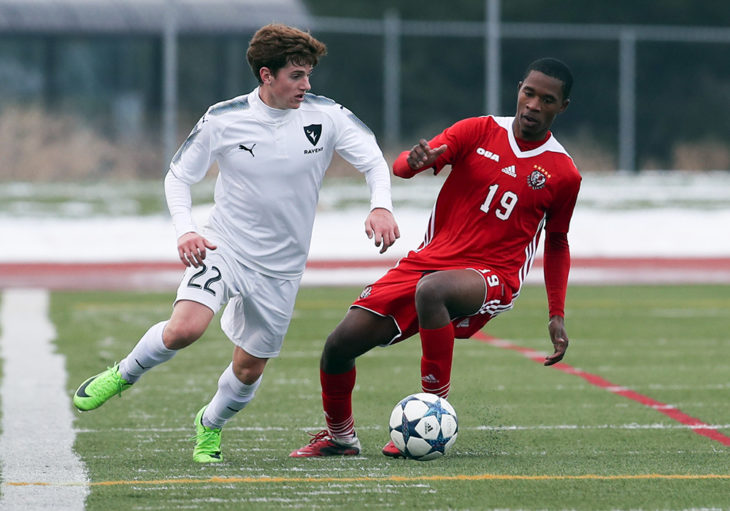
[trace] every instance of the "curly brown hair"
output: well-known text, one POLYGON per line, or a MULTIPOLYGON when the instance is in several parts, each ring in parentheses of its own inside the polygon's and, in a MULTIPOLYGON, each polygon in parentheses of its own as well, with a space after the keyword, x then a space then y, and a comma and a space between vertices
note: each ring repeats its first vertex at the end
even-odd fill
POLYGON ((259 72, 263 66, 269 68, 274 75, 290 62, 296 65, 309 65, 316 66, 320 58, 327 53, 326 45, 309 34, 296 28, 281 24, 269 24, 259 29, 251 39, 247 53, 247 59, 252 71, 258 82, 263 83, 259 72))

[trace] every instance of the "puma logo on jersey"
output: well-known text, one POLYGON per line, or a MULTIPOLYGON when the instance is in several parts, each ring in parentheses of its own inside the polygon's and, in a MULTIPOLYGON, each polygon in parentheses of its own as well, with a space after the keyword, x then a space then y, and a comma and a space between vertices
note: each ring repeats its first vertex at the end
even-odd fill
POLYGON ((242 144, 239 144, 239 149, 244 150, 250 153, 252 157, 255 157, 253 150, 256 144, 255 143, 249 148, 242 144))
POLYGON ((516 177, 516 169, 515 165, 510 165, 512 166, 505 167, 501 169, 501 173, 502 172, 512 177, 516 177))
POLYGON ((493 153, 480 147, 475 151, 480 155, 483 156, 496 162, 499 162, 500 158, 501 157, 497 154, 493 153))

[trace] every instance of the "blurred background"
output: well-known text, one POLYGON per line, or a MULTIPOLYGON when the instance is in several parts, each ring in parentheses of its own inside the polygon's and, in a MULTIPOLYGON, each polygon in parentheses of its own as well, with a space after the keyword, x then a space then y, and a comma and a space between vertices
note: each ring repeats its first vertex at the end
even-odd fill
MULTIPOLYGON (((570 236, 575 269, 593 258, 693 258, 694 269, 706 271, 708 257, 722 262, 723 273, 701 277, 710 281, 730 281, 730 63, 730 4, 725 0, 615 0, 611 2, 576 0, 371 0, 0 0, 0 240, 0 288, 24 263, 164 262, 173 268, 172 286, 179 279, 174 236, 161 184, 171 157, 209 105, 249 92, 258 84, 245 59, 248 42, 257 29, 270 22, 283 22, 309 31, 329 46, 312 77, 313 93, 330 97, 349 108, 373 129, 389 161, 420 138, 429 138, 461 118, 486 114, 514 115, 517 85, 530 61, 547 55, 563 59, 576 76, 569 110, 557 118, 553 129, 584 175, 570 236)), ((377 259, 378 254, 361 229, 370 201, 363 177, 335 156, 321 192, 309 261, 377 259)), ((420 243, 435 198, 448 171, 411 180, 393 179, 393 199, 402 237, 379 263, 384 267, 420 243)), ((212 206, 216 166, 193 190, 193 214, 202 227, 212 206)), ((669 272, 674 280, 687 279, 687 267, 669 272)), ((27 275, 38 274, 38 267, 30 266, 27 275)))
POLYGON ((554 56, 570 64, 576 79, 569 112, 558 119, 554 129, 583 172, 640 172, 646 170, 730 170, 730 4, 723 0, 691 1, 687 0, 588 2, 581 0, 452 0, 448 2, 415 0, 225 0, 0 0, 0 181, 47 181, 156 179, 164 173, 171 155, 209 105, 249 91, 257 84, 244 58, 249 39, 259 26, 276 20, 309 30, 329 47, 313 78, 313 92, 331 97, 348 107, 372 128, 389 157, 421 137, 430 137, 460 118, 487 113, 513 115, 516 86, 527 64, 540 56, 554 56))

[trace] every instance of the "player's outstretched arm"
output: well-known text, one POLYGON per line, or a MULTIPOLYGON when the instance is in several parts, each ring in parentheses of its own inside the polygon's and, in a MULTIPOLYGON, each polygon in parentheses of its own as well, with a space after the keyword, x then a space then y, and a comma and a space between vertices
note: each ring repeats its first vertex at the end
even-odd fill
POLYGON ((218 248, 208 240, 196 232, 189 232, 182 235, 178 240, 178 251, 180 259, 185 266, 193 266, 197 268, 202 265, 205 258, 207 249, 213 250, 218 248))
POLYGON ((447 150, 447 145, 443 144, 436 148, 431 148, 427 140, 424 139, 420 139, 419 143, 412 148, 407 158, 407 162, 413 170, 432 166, 438 157, 447 150))
POLYGON ((562 360, 568 347, 569 341, 562 316, 555 315, 551 317, 548 326, 550 336, 554 349, 553 354, 546 356, 544 363, 545 366, 550 366, 562 360))
POLYGON ((374 239, 376 248, 382 246, 380 250, 381 254, 385 252, 389 247, 393 245, 400 236, 399 228, 394 217, 390 211, 384 208, 374 208, 368 216, 365 222, 365 226, 366 234, 369 239, 374 239))
POLYGON ((425 170, 434 167, 435 163, 439 156, 447 150, 448 146, 444 144, 434 149, 430 148, 429 142, 422 138, 410 151, 403 151, 396 159, 393 164, 393 173, 397 176, 403 178, 408 179, 425 170))

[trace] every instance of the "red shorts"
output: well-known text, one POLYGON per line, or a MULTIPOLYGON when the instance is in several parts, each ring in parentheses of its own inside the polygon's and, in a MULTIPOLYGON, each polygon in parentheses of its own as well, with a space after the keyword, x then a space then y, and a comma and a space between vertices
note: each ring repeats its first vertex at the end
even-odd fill
MULTIPOLYGON (((421 277, 434 272, 407 270, 396 267, 391 269, 376 282, 364 288, 359 298, 351 306, 359 307, 379 315, 393 318, 400 332, 390 343, 391 344, 404 340, 417 333, 419 329, 418 319, 415 303, 415 289, 421 277)), ((513 307, 513 294, 498 275, 489 268, 468 268, 480 274, 485 280, 486 294, 483 304, 478 312, 470 316, 457 317, 452 320, 456 338, 468 338, 485 326, 490 319, 502 312, 509 310, 513 307)))

